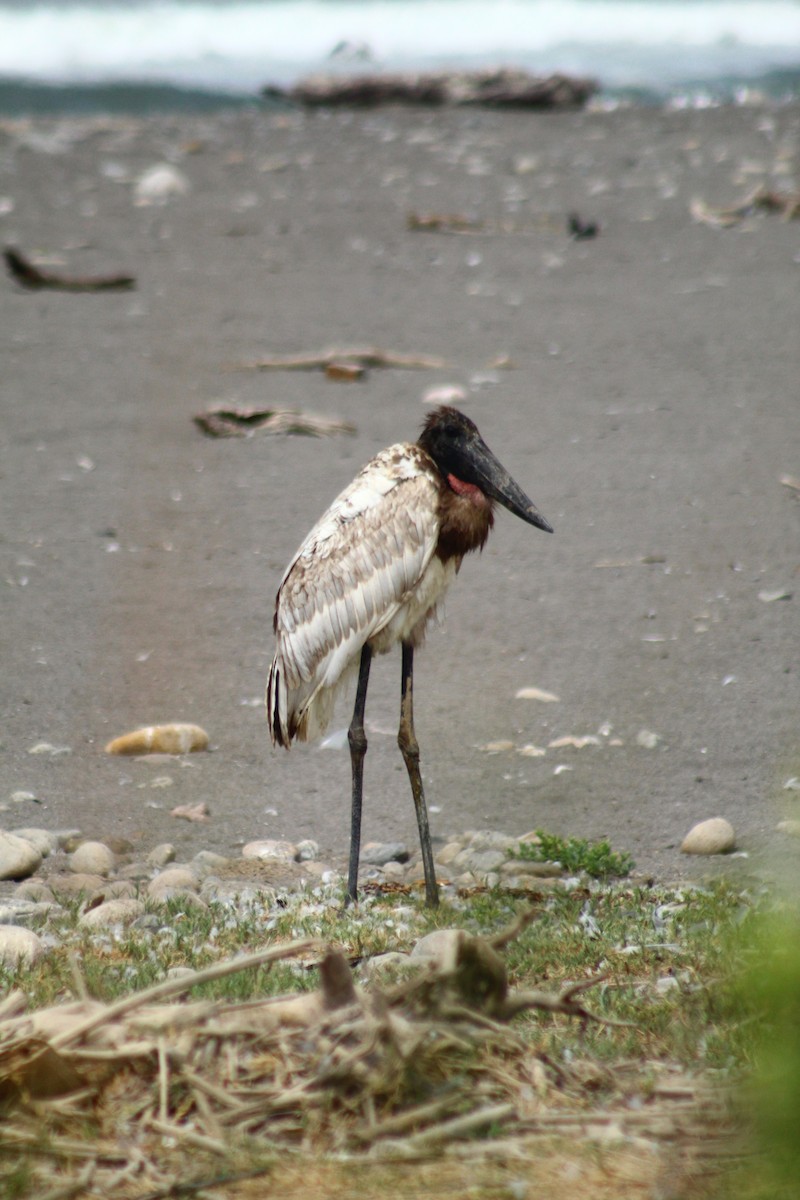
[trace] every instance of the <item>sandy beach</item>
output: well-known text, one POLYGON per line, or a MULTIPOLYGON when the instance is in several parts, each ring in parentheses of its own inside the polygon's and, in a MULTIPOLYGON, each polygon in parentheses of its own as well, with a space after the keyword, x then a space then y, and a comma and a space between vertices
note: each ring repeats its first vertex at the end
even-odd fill
MULTIPOLYGON (((660 880, 722 868, 739 874, 796 861, 797 842, 775 825, 800 815, 800 792, 784 786, 800 773, 799 539, 800 222, 761 210, 724 229, 692 219, 691 202, 733 206, 758 185, 789 192, 800 182, 800 107, 534 114, 405 109, 354 113, 229 112, 213 116, 5 121, 0 127, 0 238, 53 272, 134 274, 135 291, 83 294, 25 290, 7 276, 0 282, 3 714, 0 757, 0 825, 81 829, 88 837, 123 837, 142 849, 172 841, 183 858, 203 847, 230 854, 252 837, 315 838, 333 861, 345 859, 349 829, 348 749, 271 749, 261 700, 272 651, 272 601, 286 562, 321 511, 378 448, 416 437, 432 387, 463 387, 463 410, 557 530, 550 538, 501 513, 483 556, 466 561, 448 602, 446 623, 417 657, 416 717, 434 838, 476 827, 608 838, 660 880), (352 422, 354 436, 205 438, 191 418, 218 404, 290 408, 352 422), (438 370, 371 369, 361 382, 334 382, 318 371, 253 371, 248 362, 334 347, 368 346, 445 360, 438 370), (213 752, 177 759, 117 759, 103 753, 107 740, 143 724, 192 720, 209 731, 213 752), (678 845, 696 820, 727 816, 748 858, 688 859, 678 845), (160 203, 137 203, 136 180, 157 163, 170 163, 187 187, 160 203), (467 231, 409 229, 409 213, 466 217, 467 231), (568 214, 599 224, 599 236, 577 241, 566 235, 568 214), (211 815, 203 824, 175 819, 173 807, 206 802, 211 815), (553 693, 557 702, 516 698, 525 687, 553 693)), ((416 843, 413 809, 398 747, 399 655, 376 661, 370 688, 364 837, 416 843)), ((338 710, 335 729, 347 727, 350 701, 338 710)))

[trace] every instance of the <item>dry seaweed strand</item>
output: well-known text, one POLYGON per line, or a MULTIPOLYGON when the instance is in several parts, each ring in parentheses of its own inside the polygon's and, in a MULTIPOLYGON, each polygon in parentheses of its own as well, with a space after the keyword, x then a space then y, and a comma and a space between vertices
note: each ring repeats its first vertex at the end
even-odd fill
POLYGON ((588 1133, 616 1121, 637 1136, 653 1136, 659 1124, 671 1130, 674 1110, 697 1122, 696 1086, 684 1077, 658 1098, 665 1111, 632 1112, 628 1107, 632 1067, 616 1083, 612 1069, 592 1064, 555 1064, 540 1056, 507 1022, 530 1007, 580 1020, 615 1024, 584 1007, 583 996, 600 978, 567 984, 557 993, 511 990, 501 951, 537 917, 533 909, 490 939, 459 934, 446 961, 431 963, 400 985, 367 991, 356 987, 344 953, 311 939, 271 947, 150 988, 107 1005, 87 999, 25 1015, 13 993, 0 1008, 0 1152, 27 1155, 39 1197, 50 1185, 54 1200, 74 1195, 167 1198, 266 1174, 289 1156, 346 1152, 351 1161, 432 1158, 484 1130, 519 1142, 553 1132, 588 1133), (251 967, 319 955, 320 989, 238 1004, 209 1000, 175 1002, 191 988, 251 967), (597 1110, 598 1082, 616 1105, 612 1113, 597 1110), (227 1169, 235 1162, 247 1170, 234 1176, 227 1169))

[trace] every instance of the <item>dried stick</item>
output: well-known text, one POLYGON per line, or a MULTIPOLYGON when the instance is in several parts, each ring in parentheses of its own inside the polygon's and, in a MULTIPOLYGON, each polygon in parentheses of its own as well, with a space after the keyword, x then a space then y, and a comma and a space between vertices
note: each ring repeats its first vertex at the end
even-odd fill
POLYGON ((486 1107, 465 1115, 457 1117, 428 1128, 410 1136, 406 1144, 411 1151, 420 1151, 444 1141, 469 1134, 480 1128, 495 1124, 514 1116, 516 1112, 516 1106, 508 1103, 486 1107))
POLYGON ((62 1184, 53 1189, 41 1194, 39 1200, 70 1200, 81 1193, 90 1185, 96 1170, 97 1165, 96 1161, 90 1161, 74 1180, 62 1184))
POLYGON ((230 1152, 230 1146, 219 1140, 208 1137, 182 1125, 174 1124, 166 1120, 152 1118, 148 1125, 157 1132, 201 1149, 223 1156, 230 1152))
POLYGON ((321 949, 323 944, 317 939, 306 939, 274 947, 232 960, 217 964, 195 973, 191 976, 168 980, 120 1000, 68 1030, 56 1035, 49 1041, 54 1049, 78 1040, 96 1028, 144 1005, 183 993, 200 984, 213 981, 250 968, 321 949))
POLYGON ((402 1134, 416 1125, 423 1124, 440 1117, 460 1101, 460 1096, 454 1093, 445 1098, 430 1102, 408 1109, 396 1115, 362 1129, 352 1130, 353 1136, 361 1142, 369 1143, 383 1138, 402 1134))
POLYGON ((166 1043, 164 1037, 160 1036, 157 1040, 159 1084, 159 1118, 162 1123, 167 1121, 168 1116, 169 1076, 169 1067, 166 1043))
POLYGON ((577 1018, 583 1023, 593 1022, 612 1027, 629 1028, 634 1027, 633 1023, 605 1018, 586 1009, 574 999, 586 990, 604 981, 608 976, 602 975, 570 985, 557 995, 536 991, 518 992, 508 996, 503 1007, 502 1019, 509 1020, 526 1009, 533 1008, 577 1018))

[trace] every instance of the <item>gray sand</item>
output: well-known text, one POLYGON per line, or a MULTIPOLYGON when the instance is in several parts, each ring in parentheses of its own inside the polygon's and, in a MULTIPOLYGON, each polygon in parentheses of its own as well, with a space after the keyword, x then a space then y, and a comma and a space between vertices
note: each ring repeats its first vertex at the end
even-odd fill
MULTIPOLYGON (((345 749, 271 749, 260 701, 271 655, 273 596, 287 560, 322 509, 379 447, 416 436, 431 386, 460 383, 469 393, 462 407, 557 531, 551 538, 501 512, 484 554, 466 561, 448 602, 447 621, 416 659, 417 727, 435 836, 482 826, 517 834, 536 827, 591 838, 605 835, 661 879, 708 869, 677 852, 687 828, 704 816, 727 815, 750 859, 725 860, 737 872, 790 855, 797 843, 773 830, 781 816, 800 816, 800 794, 782 786, 800 771, 798 671, 798 493, 779 480, 800 474, 798 291, 800 287, 800 224, 764 214, 724 231, 692 222, 690 201, 731 204, 760 181, 791 188, 800 177, 800 108, 689 113, 526 114, 394 112, 282 117, 237 113, 214 118, 7 124, 0 129, 0 194, 14 204, 0 219, 0 238, 66 270, 136 273, 139 290, 115 295, 32 294, 1 280, 3 729, 0 738, 0 822, 124 836, 145 850, 168 839, 184 857, 204 846, 228 854, 250 837, 315 838, 334 859, 345 856, 349 827, 349 757, 345 749), (373 371, 362 384, 330 383, 321 374, 237 372, 230 364, 333 345, 369 345, 446 357, 444 371, 373 371), (286 405, 352 420, 356 437, 206 440, 190 417, 215 402, 286 405), (210 732, 214 752, 179 760, 122 760, 103 755, 105 741, 140 725, 172 720, 196 721, 210 732), (163 206, 134 206, 131 181, 149 165, 173 160, 192 188, 163 206), (492 234, 468 236, 409 232, 408 211, 459 213, 494 221, 492 234), (601 731, 603 745, 549 750, 543 758, 480 749, 490 741, 534 744, 601 731), (566 214, 600 220, 601 236, 581 243, 566 238, 566 214), (204 825, 171 818, 172 806, 206 801, 212 815, 204 825), (514 699, 526 685, 556 693, 559 703, 514 699), (39 741, 72 748, 70 755, 30 755, 39 741), (652 750, 636 743, 642 729, 660 735, 652 750), (16 790, 35 792, 41 803, 10 801, 16 790), (515 369, 490 369, 497 355, 509 355, 515 369), (792 599, 758 599, 785 589, 792 599)), ((412 803, 396 743, 400 654, 376 662, 370 689, 364 837, 416 842, 412 803)), ((347 726, 349 698, 333 724, 347 726)))

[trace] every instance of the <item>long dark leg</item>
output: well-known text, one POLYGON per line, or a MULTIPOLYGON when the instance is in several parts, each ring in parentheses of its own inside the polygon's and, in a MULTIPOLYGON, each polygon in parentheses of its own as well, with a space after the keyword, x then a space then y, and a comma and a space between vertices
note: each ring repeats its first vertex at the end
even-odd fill
POLYGON ((363 766, 367 748, 367 741, 364 729, 364 715, 367 689, 371 663, 372 651, 366 643, 361 652, 357 690, 353 715, 348 733, 351 757, 352 782, 351 838, 348 883, 348 900, 357 900, 357 887, 360 850, 363 785, 363 766))
POLYGON ((419 748, 414 731, 413 716, 413 647, 405 642, 402 647, 402 675, 401 716, 398 737, 398 743, 404 759, 410 782, 417 816, 425 881, 426 899, 429 906, 438 906, 439 902, 431 844, 427 810, 419 764, 419 748))

